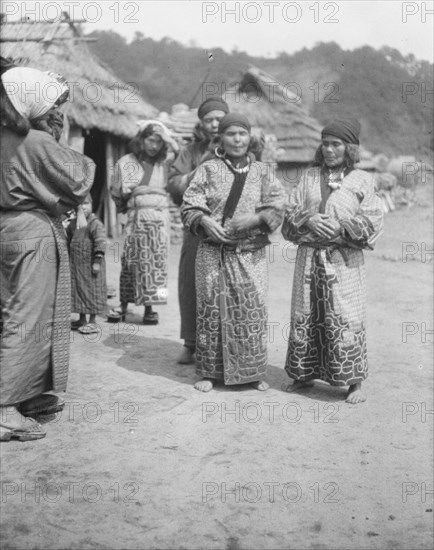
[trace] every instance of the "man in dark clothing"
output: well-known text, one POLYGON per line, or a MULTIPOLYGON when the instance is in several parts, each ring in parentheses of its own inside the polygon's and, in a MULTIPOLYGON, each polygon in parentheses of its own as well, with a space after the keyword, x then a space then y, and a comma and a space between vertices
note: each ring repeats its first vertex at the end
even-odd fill
MULTIPOLYGON (((220 98, 209 98, 200 105, 198 112, 199 122, 195 128, 193 141, 182 148, 177 158, 170 169, 168 184, 168 189, 175 203, 181 205, 183 194, 192 180, 198 166, 205 161, 213 157, 215 147, 214 140, 217 135, 220 120, 229 112, 228 104, 220 98)), ((199 238, 185 229, 179 267, 178 284, 178 291, 181 319, 181 337, 184 341, 184 348, 178 359, 178 363, 187 364, 194 362, 194 355, 196 340, 196 298, 195 275, 195 264, 197 248, 199 243, 199 238)))

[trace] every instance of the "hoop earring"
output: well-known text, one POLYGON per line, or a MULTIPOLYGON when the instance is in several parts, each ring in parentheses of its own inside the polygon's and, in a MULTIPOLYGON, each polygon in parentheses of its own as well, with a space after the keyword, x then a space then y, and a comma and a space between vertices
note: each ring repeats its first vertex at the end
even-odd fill
POLYGON ((217 146, 214 151, 216 156, 219 158, 225 158, 226 154, 226 152, 218 146, 217 146))

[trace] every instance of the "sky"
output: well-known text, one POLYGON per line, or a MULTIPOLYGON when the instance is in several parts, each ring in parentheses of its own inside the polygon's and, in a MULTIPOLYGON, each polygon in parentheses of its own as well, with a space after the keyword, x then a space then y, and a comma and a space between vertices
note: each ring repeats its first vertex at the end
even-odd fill
POLYGON ((359 0, 315 1, 308 0, 288 1, 268 0, 256 1, 150 0, 140 1, 53 1, 21 2, 2 0, 1 10, 9 19, 26 18, 43 20, 59 17, 62 11, 66 11, 74 20, 85 19, 84 28, 86 33, 96 30, 113 30, 130 41, 137 31, 157 40, 167 37, 187 45, 195 45, 211 53, 215 47, 219 47, 229 52, 235 48, 255 56, 273 57, 282 52, 290 54, 305 48, 312 48, 316 43, 334 41, 348 51, 368 44, 376 49, 386 45, 396 49, 404 55, 413 54, 416 58, 433 62, 434 54, 433 32, 434 14, 434 1, 359 0))

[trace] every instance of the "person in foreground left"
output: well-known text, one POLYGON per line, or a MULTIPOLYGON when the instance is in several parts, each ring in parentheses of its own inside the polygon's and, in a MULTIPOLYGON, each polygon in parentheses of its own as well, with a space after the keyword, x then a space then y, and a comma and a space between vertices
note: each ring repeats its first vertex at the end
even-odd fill
POLYGON ((81 203, 88 193, 94 179, 95 165, 91 160, 58 142, 63 126, 63 116, 58 107, 67 100, 69 88, 62 76, 26 67, 13 67, 4 71, 1 77, 1 143, 0 232, 0 272, 1 310, 3 326, 0 348, 0 441, 15 439, 23 441, 43 438, 47 432, 32 416, 57 412, 64 404, 54 395, 45 393, 51 391, 65 391, 69 364, 70 312, 70 272, 65 237, 60 217, 81 203))

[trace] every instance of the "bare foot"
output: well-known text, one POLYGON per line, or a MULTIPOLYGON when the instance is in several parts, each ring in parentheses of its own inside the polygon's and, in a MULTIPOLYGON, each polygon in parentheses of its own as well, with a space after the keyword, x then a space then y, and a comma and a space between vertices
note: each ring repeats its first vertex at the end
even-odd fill
POLYGON ((194 384, 194 388, 199 391, 206 392, 210 392, 213 388, 213 381, 209 379, 204 379, 199 381, 194 384))
POLYGON ((184 346, 182 351, 177 360, 178 365, 179 364, 191 364, 195 362, 194 357, 194 352, 192 348, 185 346, 184 346))
POLYGON ((312 380, 308 380, 310 381, 295 381, 291 384, 287 385, 285 389, 283 390, 289 393, 294 392, 295 392, 301 389, 308 388, 314 386, 314 381, 312 380))
POLYGON ((251 383, 252 387, 260 391, 265 391, 269 389, 269 384, 263 380, 261 381, 259 381, 251 383))
POLYGON ((357 404, 366 401, 367 397, 364 393, 363 394, 361 388, 362 384, 360 383, 355 383, 357 384, 350 385, 349 388, 346 400, 347 403, 353 404, 357 404))

